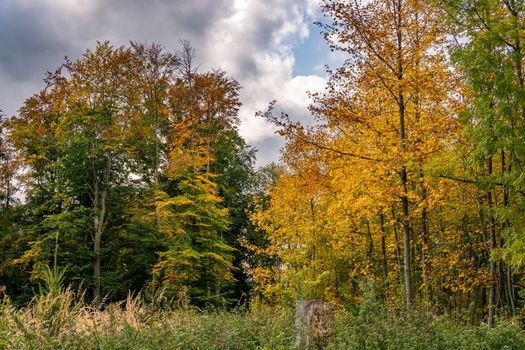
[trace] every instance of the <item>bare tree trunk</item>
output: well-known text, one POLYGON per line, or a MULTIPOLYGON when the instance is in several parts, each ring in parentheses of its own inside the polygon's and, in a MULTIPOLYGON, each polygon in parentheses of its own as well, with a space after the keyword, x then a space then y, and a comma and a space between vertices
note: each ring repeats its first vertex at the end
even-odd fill
MULTIPOLYGON (((429 275, 427 258, 428 246, 428 218, 427 211, 426 207, 423 207, 421 215, 420 233, 421 237, 421 263, 423 282, 425 297, 429 297, 429 292, 430 290, 428 280, 428 273, 429 275)), ((419 171, 419 181, 418 181, 420 189, 420 199, 423 204, 427 200, 427 195, 426 189, 424 184, 423 171, 421 168, 419 171)))
POLYGON ((403 215, 403 237, 404 259, 403 264, 404 268, 405 284, 405 293, 407 306, 411 306, 413 302, 413 296, 410 259, 411 254, 410 253, 411 249, 410 244, 411 243, 410 236, 409 214, 409 210, 407 193, 406 184, 407 180, 406 175, 406 170, 403 166, 401 173, 401 177, 405 193, 402 197, 403 215))
MULTIPOLYGON (((506 275, 506 291, 509 303, 509 314, 512 316, 516 316, 516 309, 513 290, 512 285, 512 270, 511 265, 507 264, 506 275)), ((502 182, 505 184, 505 173, 511 170, 510 163, 507 169, 505 153, 503 149, 500 154, 501 160, 501 172, 502 182)), ((503 185, 503 205, 506 209, 509 204, 509 194, 508 185, 503 185)), ((507 218, 504 223, 505 229, 510 229, 510 223, 507 218)), ((503 246, 503 241, 500 245, 503 246)))
POLYGON ((107 198, 110 174, 112 166, 112 159, 110 155, 103 174, 103 180, 101 181, 94 162, 92 162, 93 186, 93 198, 94 222, 93 251, 94 255, 93 270, 94 287, 93 288, 93 305, 98 308, 101 302, 101 241, 107 220, 107 198))
MULTIPOLYGON (((401 260, 401 254, 400 249, 398 245, 399 239, 397 231, 397 226, 395 222, 394 221, 393 228, 395 244, 396 260, 399 269, 398 274, 399 274, 399 278, 400 286, 402 286, 404 281, 403 278, 403 268, 401 260)), ((392 215, 394 220, 396 220, 396 217, 395 212, 393 207, 392 210, 392 215)))
MULTIPOLYGON (((496 309, 495 301, 496 295, 496 265, 491 256, 490 256, 496 248, 495 223, 494 218, 491 211, 492 209, 492 193, 490 189, 487 193, 487 201, 489 213, 489 224, 490 246, 489 262, 490 268, 490 279, 489 302, 489 327, 494 328, 495 326, 495 318, 494 320, 496 309)), ((492 157, 489 157, 487 162, 488 170, 488 175, 492 174, 492 157)))
POLYGON ((506 291, 508 296, 509 302, 509 316, 515 317, 516 315, 515 293, 513 285, 513 275, 512 266, 509 264, 505 264, 506 268, 506 291))
POLYGON ((388 301, 388 272, 387 265, 386 244, 386 233, 384 225, 384 216, 381 212, 380 217, 380 223, 382 235, 381 238, 382 262, 383 276, 384 287, 385 301, 388 301))
MULTIPOLYGON (((402 221, 403 227, 404 266, 406 304, 410 307, 413 302, 413 295, 410 258, 410 234, 409 211, 407 176, 407 170, 404 164, 400 169, 399 174, 403 192, 401 198, 403 217, 402 221)), ((405 106, 403 84, 403 55, 402 24, 402 1, 398 0, 394 2, 395 19, 397 42, 397 69, 398 91, 399 123, 399 132, 401 149, 405 149, 405 141, 406 137, 405 126, 405 106)))
POLYGON ((105 224, 106 214, 106 203, 107 191, 98 191, 97 189, 98 195, 97 193, 98 198, 96 202, 97 206, 95 210, 99 210, 99 213, 95 215, 94 220, 94 227, 95 231, 94 240, 94 286, 93 295, 94 299, 93 302, 95 307, 99 307, 101 300, 101 256, 100 252, 101 240, 105 224), (100 204, 100 210, 98 207, 100 204))
POLYGON ((372 273, 371 269, 372 269, 373 247, 373 239, 370 226, 370 223, 367 217, 366 219, 367 235, 369 243, 368 246, 366 269, 366 279, 367 285, 371 285, 372 283, 372 273))

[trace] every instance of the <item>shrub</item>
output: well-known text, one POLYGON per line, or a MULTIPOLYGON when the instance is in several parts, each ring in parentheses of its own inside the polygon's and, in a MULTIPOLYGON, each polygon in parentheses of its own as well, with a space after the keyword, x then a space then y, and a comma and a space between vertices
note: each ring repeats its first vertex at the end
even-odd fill
MULTIPOLYGON (((141 296, 128 296, 126 301, 109 305, 102 311, 83 304, 81 295, 73 293, 70 289, 61 289, 55 294, 49 293, 38 297, 28 306, 16 310, 6 298, 0 305, 0 349, 176 349, 212 350, 255 349, 296 349, 295 340, 294 310, 287 308, 270 307, 255 303, 251 309, 242 308, 232 311, 218 309, 200 310, 190 307, 179 308, 155 307, 148 300, 145 304, 141 296)), ((451 350, 525 349, 525 337, 521 327, 510 321, 500 321, 495 329, 489 329, 487 325, 463 326, 443 316, 437 317, 427 313, 386 306, 374 300, 367 300, 353 310, 340 311, 336 316, 326 349, 413 350, 451 350)))

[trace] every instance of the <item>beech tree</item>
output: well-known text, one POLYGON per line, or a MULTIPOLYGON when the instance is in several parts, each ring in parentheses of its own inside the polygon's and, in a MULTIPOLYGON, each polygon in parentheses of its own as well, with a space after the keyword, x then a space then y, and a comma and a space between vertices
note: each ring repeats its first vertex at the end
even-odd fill
MULTIPOLYGON (((226 304, 226 287, 234 281, 233 248, 223 237, 231 226, 231 218, 227 207, 223 203, 218 182, 222 174, 213 172, 213 170, 224 171, 216 161, 216 156, 221 150, 220 146, 230 134, 236 135, 235 127, 238 123, 237 113, 239 108, 238 93, 239 86, 236 81, 227 77, 223 71, 200 73, 194 68, 194 53, 188 43, 183 43, 181 55, 182 63, 181 69, 182 75, 170 91, 170 107, 173 112, 172 125, 166 139, 169 151, 168 156, 167 176, 168 182, 164 188, 156 192, 153 204, 160 218, 160 229, 167 237, 166 250, 160 254, 160 261, 154 266, 154 274, 160 278, 163 284, 173 290, 186 288, 193 299, 202 303, 226 304)), ((230 150, 229 156, 234 156, 238 151, 230 150)))
MULTIPOLYGON (((395 240, 396 253, 402 264, 406 305, 412 305, 414 296, 413 245, 419 246, 419 258, 424 288, 428 288, 429 212, 438 203, 427 175, 427 165, 455 141, 455 78, 447 63, 444 42, 444 31, 439 19, 439 12, 426 1, 374 1, 361 4, 342 1, 324 1, 321 6, 330 22, 321 25, 331 48, 346 53, 348 58, 343 66, 332 72, 326 93, 315 95, 311 110, 321 123, 319 127, 308 129, 292 123, 275 120, 282 128, 282 133, 291 139, 291 155, 301 147, 318 149, 321 154, 313 157, 322 163, 316 167, 330 175, 328 182, 340 180, 346 188, 333 184, 328 185, 329 191, 342 195, 345 202, 357 200, 361 205, 361 209, 352 204, 347 209, 353 219, 348 224, 367 239, 369 246, 373 245, 372 229, 376 226, 381 235, 384 285, 387 281, 385 227, 378 222, 393 222, 393 231, 399 227, 402 242, 400 254, 396 235, 395 240), (361 169, 359 174, 349 169, 361 169)), ((301 173, 311 169, 306 155, 301 173)), ((293 166, 293 172, 297 173, 298 166, 293 166)))
POLYGON ((13 129, 12 135, 29 167, 33 162, 40 163, 33 168, 51 169, 51 187, 50 200, 57 201, 59 207, 54 210, 56 220, 69 220, 64 213, 76 206, 77 211, 82 209, 74 204, 75 200, 88 210, 92 225, 91 237, 93 242, 93 295, 95 306, 101 302, 101 241, 106 229, 111 208, 107 206, 115 188, 126 182, 130 173, 130 168, 124 135, 129 125, 126 105, 131 75, 126 66, 131 56, 130 51, 123 48, 114 49, 106 42, 98 45, 94 51, 88 50, 81 59, 73 62, 69 61, 47 77, 47 87, 40 94, 28 99, 19 116, 12 121, 13 129), (31 147, 32 142, 41 142, 32 139, 45 132, 50 139, 50 145, 54 150, 54 158, 47 157, 45 147, 31 147), (50 120, 46 130, 38 129, 40 123, 46 119, 50 120))
POLYGON ((6 123, 2 112, 0 109, 0 206, 4 212, 9 211, 17 203, 15 195, 17 189, 15 179, 17 167, 14 151, 7 137, 7 132, 6 123))

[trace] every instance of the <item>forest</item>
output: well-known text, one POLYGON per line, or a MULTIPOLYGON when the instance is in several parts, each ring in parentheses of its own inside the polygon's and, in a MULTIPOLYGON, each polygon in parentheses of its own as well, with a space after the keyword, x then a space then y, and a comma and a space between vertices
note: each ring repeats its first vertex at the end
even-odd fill
POLYGON ((333 329, 315 344, 319 349, 525 349, 525 98, 525 3, 521 0, 323 0, 320 5, 324 18, 317 24, 331 50, 345 56, 343 65, 328 69, 328 85, 323 92, 311 94, 310 112, 315 122, 305 123, 276 109, 276 100, 254 117, 270 121, 286 142, 278 162, 256 168, 256 150, 239 135, 240 84, 223 69, 202 71, 189 41, 183 41, 174 53, 156 44, 131 41, 123 47, 102 41, 75 60, 67 59, 45 77, 45 88, 26 99, 16 115, 0 117, 0 310, 0 348, 90 348, 285 349, 300 348, 295 339, 294 308, 298 299, 330 302, 334 310, 333 329))

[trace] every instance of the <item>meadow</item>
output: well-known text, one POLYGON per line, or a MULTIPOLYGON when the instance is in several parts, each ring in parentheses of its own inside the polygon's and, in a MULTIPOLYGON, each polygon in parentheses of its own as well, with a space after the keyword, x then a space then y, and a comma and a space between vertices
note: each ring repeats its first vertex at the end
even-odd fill
MULTIPOLYGON (((39 295, 27 306, 18 309, 5 297, 0 307, 0 349, 215 349, 300 349, 296 342, 295 312, 292 307, 277 307, 254 302, 250 308, 240 307, 232 310, 214 309, 201 310, 179 301, 161 303, 144 295, 130 296, 123 302, 106 305, 102 311, 82 302, 82 294, 75 293, 70 289, 64 289, 59 292, 39 295)), ((368 300, 353 308, 337 311, 330 336, 315 341, 314 349, 383 349, 438 350, 453 349, 464 350, 501 349, 525 349, 525 335, 516 318, 513 322, 501 321, 491 330, 486 324, 470 326, 446 316, 436 316, 418 311, 408 311, 384 306, 380 301, 368 300)))

